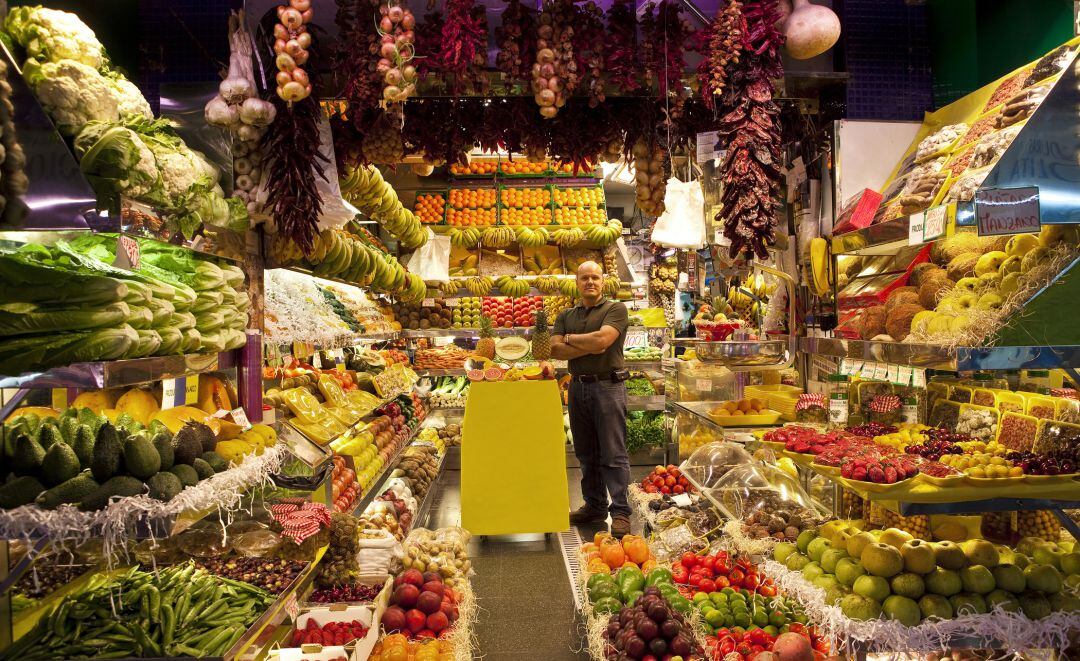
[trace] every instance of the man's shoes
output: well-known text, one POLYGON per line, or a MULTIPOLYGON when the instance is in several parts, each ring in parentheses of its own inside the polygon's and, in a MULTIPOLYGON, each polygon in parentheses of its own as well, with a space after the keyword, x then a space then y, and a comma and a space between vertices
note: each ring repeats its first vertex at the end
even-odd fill
POLYGON ((607 513, 602 511, 598 511, 585 504, 577 510, 571 512, 569 516, 569 520, 572 525, 583 525, 593 523, 597 523, 605 521, 607 517, 607 513))
POLYGON ((620 538, 631 533, 631 526, 630 517, 622 514, 617 514, 612 516, 612 522, 610 528, 611 535, 616 538, 620 538))

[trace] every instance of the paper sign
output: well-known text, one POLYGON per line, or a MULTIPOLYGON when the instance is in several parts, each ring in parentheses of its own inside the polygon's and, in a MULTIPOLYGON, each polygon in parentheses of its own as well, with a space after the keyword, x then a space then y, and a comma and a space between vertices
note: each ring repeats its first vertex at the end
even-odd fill
POLYGON ((845 375, 849 375, 851 372, 851 361, 847 358, 842 358, 839 369, 839 373, 845 375))
POLYGON ((287 353, 282 355, 281 360, 281 366, 287 366, 292 364, 293 356, 287 353))
MULTIPOLYGON (((932 208, 926 211, 923 224, 922 242, 928 242, 938 238, 945 234, 948 217, 948 205, 941 205, 932 208)), ((909 245, 911 245, 910 240, 909 236, 909 245)))
POLYGON ((295 622, 299 614, 299 608, 297 598, 295 594, 292 594, 288 596, 284 605, 284 610, 291 620, 295 622))
POLYGON ((424 298, 422 302, 422 307, 430 307, 434 306, 435 302, 435 298, 424 298))
POLYGON ((322 369, 323 366, 321 356, 321 352, 315 352, 312 357, 312 366, 316 369, 322 369))
POLYGON ((250 429, 252 425, 247 418, 246 413, 242 407, 238 407, 230 411, 234 422, 239 425, 245 430, 250 429))
POLYGON ((697 392, 711 392, 713 384, 711 379, 696 379, 695 384, 697 392))
POLYGON ((211 417, 217 418, 221 419, 229 415, 230 411, 223 409, 219 409, 213 413, 211 417))
POLYGON ((699 165, 702 165, 708 161, 717 158, 717 145, 719 140, 717 131, 697 133, 696 148, 696 160, 699 165))
POLYGON ((977 231, 980 236, 991 235, 1002 235, 1022 233, 1038 233, 1041 229, 1039 197, 1038 187, 1024 187, 977 190, 975 199, 977 231))
POLYGON ((887 364, 878 363, 874 366, 873 379, 875 380, 882 381, 886 380, 888 373, 888 368, 887 364))
POLYGON ((925 369, 919 368, 914 368, 912 378, 912 386, 918 388, 925 388, 926 386, 925 369))
POLYGON ((646 331, 640 330, 632 330, 627 332, 624 346, 628 348, 643 347, 648 347, 648 336, 646 331))
POLYGON ((444 301, 444 306, 451 307, 456 307, 460 306, 460 299, 455 297, 450 298, 446 298, 444 301))
POLYGON ((895 384, 898 383, 899 377, 899 366, 895 364, 889 364, 886 379, 890 382, 895 384))
POLYGON ((912 367, 900 365, 898 372, 898 385, 905 386, 910 385, 912 377, 912 367))
POLYGON ((676 494, 671 497, 672 502, 678 507, 682 508, 689 507, 692 503, 691 499, 688 494, 682 493, 684 494, 676 494))
POLYGON ((909 215, 909 227, 908 246, 920 245, 924 240, 924 224, 925 216, 921 213, 909 215))
POLYGON ((861 378, 869 380, 874 379, 876 364, 872 362, 867 362, 862 366, 860 374, 861 378))
POLYGON ((137 269, 141 261, 141 257, 138 243, 132 238, 121 234, 118 238, 118 242, 116 254, 113 265, 119 268, 128 269, 137 269))
POLYGON ((162 408, 167 409, 196 403, 198 399, 198 375, 190 375, 188 376, 162 380, 162 408))
POLYGON ((847 373, 848 376, 860 374, 863 367, 863 361, 853 360, 849 365, 849 369, 847 373))

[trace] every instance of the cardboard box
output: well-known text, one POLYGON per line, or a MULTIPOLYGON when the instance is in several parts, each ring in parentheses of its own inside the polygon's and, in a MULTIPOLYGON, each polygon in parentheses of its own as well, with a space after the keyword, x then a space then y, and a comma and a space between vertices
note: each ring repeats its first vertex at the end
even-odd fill
POLYGON ((882 200, 882 194, 867 187, 851 198, 844 206, 839 213, 832 233, 835 235, 862 229, 872 224, 876 212, 882 200))
MULTIPOLYGON (((317 645, 306 645, 299 648, 285 648, 277 652, 309 651, 315 656, 280 657, 280 661, 328 661, 339 656, 326 655, 327 650, 340 650, 348 661, 367 661, 380 635, 381 616, 387 607, 392 587, 392 579, 388 577, 377 582, 383 582, 383 588, 371 604, 356 605, 340 604, 332 604, 308 607, 297 616, 294 627, 297 631, 306 628, 309 621, 313 621, 320 627, 332 622, 350 622, 356 619, 369 629, 366 636, 344 647, 324 647, 317 645), (351 647, 351 654, 347 651, 351 647)), ((291 634, 282 644, 291 644, 291 634)))

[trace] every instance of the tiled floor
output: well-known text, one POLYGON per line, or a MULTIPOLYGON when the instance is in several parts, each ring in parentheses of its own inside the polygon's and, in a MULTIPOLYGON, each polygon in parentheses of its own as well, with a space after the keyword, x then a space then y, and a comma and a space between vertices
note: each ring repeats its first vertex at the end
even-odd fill
MULTIPOLYGON (((589 658, 582 650, 584 629, 575 611, 570 583, 556 535, 516 536, 511 539, 473 538, 469 551, 476 574, 472 582, 481 609, 476 627, 477 647, 476 657, 491 661, 565 661, 589 658)), ((446 471, 440 478, 427 520, 419 523, 431 528, 460 525, 459 471, 446 471)), ((576 508, 582 504, 579 488, 580 470, 571 467, 568 472, 571 507, 576 508)), ((637 479, 648 472, 648 468, 634 468, 631 474, 637 479)), ((592 536, 596 527, 578 531, 583 538, 592 536)))

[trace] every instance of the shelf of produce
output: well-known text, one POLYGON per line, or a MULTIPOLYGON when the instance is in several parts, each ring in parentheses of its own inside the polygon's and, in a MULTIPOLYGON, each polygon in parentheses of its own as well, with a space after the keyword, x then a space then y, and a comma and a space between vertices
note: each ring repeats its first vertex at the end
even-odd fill
POLYGON ((462 376, 466 375, 466 370, 463 368, 436 369, 416 368, 414 366, 414 370, 419 377, 434 377, 457 376, 462 376))
POLYGON ((628 410, 633 411, 661 411, 665 409, 665 395, 659 395, 637 396, 631 395, 627 397, 628 410))
POLYGON ((128 386, 188 375, 202 373, 235 367, 238 362, 238 351, 208 354, 192 354, 160 356, 123 360, 76 363, 39 372, 27 373, 18 376, 0 375, 0 388, 49 388, 58 387, 96 389, 128 386))
POLYGON ((360 516, 366 509, 383 491, 382 486, 395 469, 406 449, 412 444, 422 427, 422 422, 412 432, 410 436, 384 466, 383 472, 372 481, 370 489, 358 498, 354 504, 351 512, 352 516, 360 516))
POLYGON ((727 426, 719 424, 709 416, 709 409, 714 408, 721 402, 673 402, 676 413, 683 412, 693 415, 700 421, 722 434, 729 434, 739 432, 752 432, 756 430, 771 429, 784 425, 783 421, 778 419, 775 423, 756 425, 747 425, 727 426))
POLYGON ((1080 367, 1080 345, 1057 346, 965 347, 958 347, 954 351, 938 345, 852 340, 836 338, 804 337, 799 340, 799 347, 802 352, 807 353, 899 364, 923 368, 956 371, 989 370, 1047 369, 1080 367))
MULTIPOLYGON (((400 337, 407 339, 432 338, 446 337, 463 338, 479 338, 479 329, 465 328, 459 329, 451 329, 401 330, 400 337)), ((493 329, 493 335, 497 337, 519 335, 523 335, 532 328, 530 327, 515 327, 511 328, 497 328, 493 329)))
POLYGON ((312 588, 319 563, 327 549, 324 545, 316 551, 314 560, 300 573, 288 588, 276 596, 276 600, 268 608, 233 646, 221 657, 227 661, 260 658, 262 653, 273 639, 276 631, 286 617, 293 617, 297 611, 299 602, 303 601, 312 588))
MULTIPOLYGON (((453 448, 446 448, 447 452, 440 456, 436 476, 429 485, 428 489, 419 505, 413 518, 413 528, 420 527, 425 527, 425 520, 430 510, 434 499, 434 495, 438 488, 438 484, 442 477, 442 472, 447 463, 448 451, 453 448)), ((460 458, 457 463, 460 465, 460 458)))

